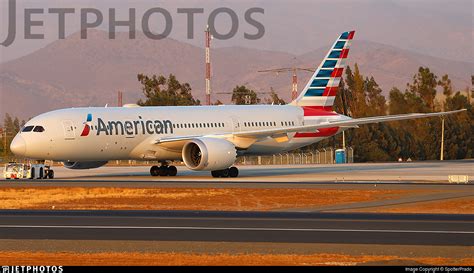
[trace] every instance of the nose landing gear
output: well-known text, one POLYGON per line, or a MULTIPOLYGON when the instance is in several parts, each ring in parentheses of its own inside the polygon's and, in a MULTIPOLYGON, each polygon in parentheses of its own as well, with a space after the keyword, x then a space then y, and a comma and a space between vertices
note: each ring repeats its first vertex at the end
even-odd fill
POLYGON ((175 166, 163 164, 160 166, 152 166, 150 169, 150 174, 153 176, 176 176, 177 174, 177 169, 175 166))

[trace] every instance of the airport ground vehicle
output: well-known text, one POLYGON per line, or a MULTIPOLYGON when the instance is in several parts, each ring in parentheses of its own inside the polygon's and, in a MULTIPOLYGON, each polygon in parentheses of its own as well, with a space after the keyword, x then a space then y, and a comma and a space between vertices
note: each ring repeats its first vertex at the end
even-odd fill
POLYGON ((29 164, 31 163, 21 163, 11 162, 5 165, 4 174, 5 179, 54 179, 54 171, 50 168, 49 164, 41 163, 29 164))

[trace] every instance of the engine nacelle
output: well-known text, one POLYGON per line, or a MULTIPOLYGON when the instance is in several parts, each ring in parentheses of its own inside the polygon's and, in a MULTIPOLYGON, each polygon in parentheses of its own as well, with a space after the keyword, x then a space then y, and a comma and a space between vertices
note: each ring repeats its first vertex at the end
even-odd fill
POLYGON ((182 152, 182 157, 185 164, 189 169, 198 171, 201 170, 221 170, 229 167, 233 165, 237 157, 237 153, 234 144, 224 139, 210 138, 199 138, 190 141, 184 145, 182 152))
POLYGON ((69 169, 89 169, 98 168, 105 165, 108 161, 85 161, 83 162, 63 162, 64 167, 68 168, 69 169))

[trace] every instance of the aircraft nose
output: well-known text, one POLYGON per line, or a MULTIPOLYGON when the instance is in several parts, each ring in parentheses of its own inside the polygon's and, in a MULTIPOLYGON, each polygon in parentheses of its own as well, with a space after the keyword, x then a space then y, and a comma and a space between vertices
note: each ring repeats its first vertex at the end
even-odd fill
POLYGON ((26 153, 26 143, 22 136, 21 135, 17 135, 12 141, 10 147, 10 149, 15 155, 20 156, 24 156, 26 153))

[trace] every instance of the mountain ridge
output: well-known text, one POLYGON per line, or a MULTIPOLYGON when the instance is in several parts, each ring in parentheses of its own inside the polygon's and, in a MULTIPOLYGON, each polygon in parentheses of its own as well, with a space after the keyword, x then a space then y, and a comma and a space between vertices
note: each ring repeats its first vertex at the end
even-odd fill
MULTIPOLYGON (((143 96, 136 75, 140 73, 149 74, 175 74, 180 81, 190 83, 195 97, 204 102, 204 48, 199 47, 172 39, 154 41, 146 38, 139 32, 135 40, 128 40, 128 33, 117 33, 116 40, 109 40, 106 31, 93 30, 88 33, 88 40, 80 40, 80 33, 75 33, 62 40, 58 40, 28 55, 0 64, 0 79, 2 103, 0 114, 9 113, 22 118, 27 118, 49 110, 66 107, 116 105, 116 92, 120 90, 124 92, 124 102, 133 103, 143 96), (15 104, 8 103, 14 98, 15 104)), ((317 67, 330 46, 321 48, 298 56, 280 51, 260 50, 238 46, 211 49, 212 69, 213 102, 218 99, 226 103, 230 103, 230 95, 216 94, 220 92, 231 92, 234 86, 245 84, 259 92, 268 92, 271 87, 288 102, 290 96, 291 74, 257 73, 258 70, 292 66, 317 67)), ((473 63, 456 61, 432 57, 387 45, 366 41, 353 40, 348 63, 352 66, 357 62, 362 73, 367 76, 373 75, 386 95, 394 85, 403 90, 406 84, 421 65, 430 67, 439 77, 446 73, 450 76, 456 89, 462 89, 470 84, 470 75, 473 69, 473 63)), ((299 78, 299 92, 310 77, 310 73, 300 73, 299 78)))

